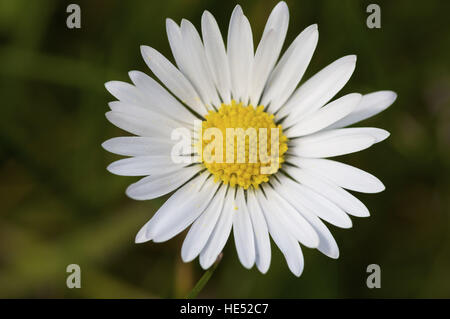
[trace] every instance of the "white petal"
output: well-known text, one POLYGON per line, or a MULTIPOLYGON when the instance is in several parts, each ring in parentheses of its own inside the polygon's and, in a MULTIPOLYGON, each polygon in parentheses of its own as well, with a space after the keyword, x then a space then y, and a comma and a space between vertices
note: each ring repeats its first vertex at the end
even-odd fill
POLYGON ((316 193, 303 185, 297 183, 283 175, 279 175, 280 183, 284 185, 292 191, 295 195, 296 207, 299 204, 314 212, 320 218, 340 228, 349 228, 353 225, 349 217, 343 210, 323 196, 316 193))
MULTIPOLYGON (((274 66, 276 62, 274 47, 278 41, 276 37, 277 33, 272 29, 264 35, 256 51, 251 72, 252 74, 250 78, 249 95, 250 98, 249 103, 254 106, 259 105, 259 102, 261 94, 268 77, 274 66)), ((279 53, 278 51, 277 57, 279 53)))
POLYGON ((166 31, 169 43, 173 56, 178 67, 181 72, 191 81, 193 80, 189 78, 191 64, 189 62, 189 54, 186 54, 186 48, 185 48, 180 28, 176 22, 169 18, 166 18, 166 31))
POLYGON ((172 128, 165 126, 158 126, 154 125, 150 126, 146 118, 138 117, 126 113, 110 111, 105 114, 106 118, 113 124, 118 127, 126 131, 136 135, 149 137, 152 136, 162 139, 170 140, 172 128))
POLYGON ((280 51, 286 35, 288 27, 289 19, 289 12, 287 4, 283 1, 280 1, 273 9, 269 16, 267 21, 263 32, 263 36, 268 33, 272 29, 280 29, 276 32, 279 34, 279 43, 276 45, 281 48, 277 50, 280 51))
POLYGON ((161 206, 153 217, 141 228, 136 237, 136 242, 139 243, 151 240, 158 242, 162 242, 168 240, 182 231, 192 223, 203 211, 217 188, 217 183, 212 182, 211 178, 205 182, 206 179, 210 173, 204 173, 189 182, 178 190, 161 206))
POLYGON ((279 183, 276 179, 272 179, 276 191, 283 197, 290 202, 303 217, 305 217, 315 230, 319 237, 319 245, 317 249, 327 256, 331 258, 338 258, 339 254, 339 249, 335 240, 330 232, 323 222, 317 217, 315 213, 296 200, 297 194, 288 187, 279 183))
POLYGON ((191 128, 192 126, 187 125, 177 119, 170 118, 157 110, 151 110, 147 108, 140 106, 131 104, 126 102, 117 101, 107 103, 112 111, 127 114, 143 119, 148 122, 148 126, 161 127, 161 128, 166 127, 170 129, 170 133, 174 129, 183 127, 187 127, 191 128))
POLYGON ((385 188, 382 182, 374 176, 360 169, 343 163, 325 159, 313 159, 301 158, 294 164, 300 167, 309 169, 316 174, 329 180, 337 185, 350 190, 366 193, 375 193, 383 191, 385 188))
POLYGON ((106 150, 112 153, 125 156, 142 156, 156 154, 170 154, 173 146, 173 141, 168 140, 160 138, 148 137, 128 136, 123 137, 118 137, 112 138, 102 143, 102 147, 106 150))
POLYGON ((249 213, 252 223, 254 234, 254 238, 256 253, 255 260, 256 258, 256 265, 258 269, 261 273, 266 273, 270 267, 271 257, 271 251, 270 240, 267 225, 262 211, 256 199, 253 189, 249 189, 247 192, 247 197, 248 209, 249 213))
POLYGON ((229 64, 233 99, 238 102, 242 101, 245 105, 248 101, 249 95, 249 87, 251 79, 251 74, 253 63, 253 56, 254 52, 253 47, 253 40, 251 28, 248 19, 243 14, 241 7, 238 4, 233 11, 230 21, 227 44, 227 52, 229 64))
POLYGON ((301 157, 316 158, 322 158, 343 155, 363 150, 371 146, 375 143, 375 139, 369 135, 362 135, 355 134, 351 135, 335 136, 332 133, 320 139, 312 141, 307 139, 308 137, 304 138, 300 138, 295 142, 294 146, 289 149, 290 153, 301 157))
POLYGON ((245 268, 250 269, 255 262, 255 247, 253 230, 246 203, 243 190, 242 188, 238 188, 236 196, 237 209, 233 214, 233 232, 236 248, 238 255, 240 261, 245 268))
POLYGON ((167 213, 163 212, 168 211, 170 217, 170 212, 177 211, 176 205, 180 205, 180 202, 185 202, 189 195, 190 194, 199 192, 209 175, 210 174, 205 172, 197 176, 180 188, 163 204, 149 221, 141 228, 136 236, 135 242, 140 243, 148 241, 153 239, 154 231, 152 234, 152 228, 158 223, 159 219, 167 217, 167 213))
POLYGON ((220 184, 214 182, 212 178, 210 178, 205 183, 200 191, 188 200, 182 204, 191 210, 183 216, 182 214, 174 212, 171 217, 169 217, 160 220, 153 230, 154 233, 153 242, 163 242, 170 239, 188 227, 205 209, 213 197, 219 185, 220 184), (165 221, 168 224, 164 224, 165 221))
POLYGON ((288 127, 298 121, 304 116, 315 111, 325 104, 338 92, 339 92, 349 79, 355 69, 356 59, 356 55, 349 55, 337 60, 320 71, 298 88, 286 104, 282 107, 278 113, 279 118, 289 115, 283 122, 284 126, 288 127))
POLYGON ((286 167, 286 172, 300 183, 310 188, 333 202, 349 214, 360 217, 365 217, 369 216, 369 212, 365 205, 357 198, 342 188, 312 173, 307 169, 301 169, 291 166, 286 167))
POLYGON ((182 258, 184 262, 189 262, 196 258, 204 247, 208 240, 215 226, 223 208, 225 195, 227 187, 223 185, 221 185, 218 191, 214 196, 211 202, 206 209, 201 215, 193 224, 188 233, 183 243, 181 252, 182 258))
POLYGON ((361 99, 361 94, 353 93, 344 96, 334 101, 329 103, 315 112, 306 116, 293 126, 286 130, 286 135, 289 137, 294 137, 308 135, 319 131, 349 114, 353 111, 361 99))
POLYGON ((316 248, 319 243, 319 239, 315 231, 309 223, 283 198, 278 195, 270 186, 262 187, 267 197, 267 203, 268 205, 267 210, 274 214, 290 233, 302 244, 310 248, 316 248))
POLYGON ((206 57, 213 77, 218 90, 222 98, 223 102, 229 104, 231 101, 231 87, 230 72, 224 43, 217 23, 212 14, 207 11, 205 11, 202 16, 202 33, 206 57))
POLYGON ((184 167, 178 170, 169 172, 168 173, 162 172, 162 174, 149 176, 143 178, 137 182, 132 184, 127 188, 126 193, 130 198, 137 200, 148 200, 162 196, 174 190, 185 183, 187 181, 202 169, 200 165, 195 165, 188 167, 184 167))
POLYGON ((152 48, 147 46, 141 46, 141 53, 147 65, 152 71, 166 87, 184 103, 190 107, 196 112, 201 115, 204 115, 208 112, 205 106, 201 101, 200 97, 192 85, 180 71, 162 55, 159 52, 152 48))
POLYGON ((338 132, 343 135, 346 134, 359 134, 368 135, 372 136, 375 140, 375 143, 381 142, 390 136, 389 132, 385 130, 377 128, 363 127, 359 127, 355 128, 348 128, 338 129, 328 130, 338 132))
POLYGON ((110 81, 105 83, 105 87, 114 97, 123 102, 134 104, 145 104, 146 100, 145 95, 141 92, 134 86, 128 83, 120 81, 110 81))
POLYGON ((123 159, 114 162, 110 164, 107 168, 110 172, 117 175, 126 176, 143 176, 155 174, 159 174, 162 172, 167 173, 180 170, 183 167, 189 165, 189 163, 174 163, 170 154, 165 156, 160 155, 146 156, 141 156, 123 159))
POLYGON ((198 92, 202 95, 203 99, 207 106, 215 105, 216 106, 220 106, 220 102, 207 61, 203 45, 199 35, 192 23, 185 19, 183 19, 181 23, 181 34, 184 46, 184 51, 187 56, 186 60, 189 64, 189 70, 188 77, 195 86, 198 92))
POLYGON ((130 71, 129 74, 130 78, 139 90, 141 94, 145 94, 145 101, 144 106, 154 110, 154 108, 170 117, 192 125, 193 121, 197 119, 195 116, 163 87, 156 81, 145 73, 138 71, 130 71))
POLYGON ((359 127, 355 128, 344 128, 327 130, 319 132, 308 136, 302 137, 298 139, 294 139, 290 140, 290 145, 294 146, 299 143, 301 144, 306 142, 309 143, 319 142, 327 140, 330 138, 336 138, 345 136, 360 135, 364 135, 369 136, 373 138, 375 143, 381 142, 382 141, 389 137, 390 133, 382 129, 376 128, 370 128, 364 127, 360 128, 359 127))
POLYGON ((233 212, 235 211, 236 203, 234 197, 234 188, 229 188, 226 196, 224 206, 219 218, 211 235, 206 245, 200 254, 200 264, 204 270, 205 269, 209 268, 216 260, 218 256, 224 247, 227 241, 231 231, 232 227, 233 212))
POLYGON ((318 41, 318 36, 317 25, 315 24, 305 29, 302 33, 300 33, 286 51, 274 69, 269 78, 266 89, 263 95, 262 102, 263 105, 269 105, 268 110, 269 112, 274 113, 288 100, 300 81, 312 57, 318 41))
POLYGON ((330 126, 329 128, 338 128, 347 126, 371 117, 381 112, 387 108, 396 100, 397 96, 396 92, 390 91, 379 91, 364 95, 362 99, 354 111, 344 118, 330 126))
POLYGON ((250 104, 254 105, 258 105, 263 89, 272 70, 277 60, 284 42, 288 27, 289 19, 289 13, 288 8, 285 2, 279 2, 274 8, 271 13, 266 24, 262 37, 255 54, 252 75, 252 79, 250 91, 250 104))
POLYGON ((303 255, 300 246, 294 236, 289 232, 275 215, 273 211, 268 210, 268 201, 259 189, 256 196, 263 211, 268 227, 270 235, 285 257, 289 268, 294 275, 300 276, 304 267, 303 255))

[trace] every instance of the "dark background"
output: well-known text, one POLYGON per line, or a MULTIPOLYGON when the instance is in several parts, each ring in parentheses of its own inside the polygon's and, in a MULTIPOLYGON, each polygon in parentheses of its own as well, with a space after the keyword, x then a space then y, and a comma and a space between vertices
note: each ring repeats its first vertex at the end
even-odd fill
MULTIPOLYGON (((0 276, 0 297, 63 298, 98 298, 183 297, 203 273, 197 260, 187 264, 181 263, 180 252, 183 234, 163 244, 134 244, 135 234, 167 197, 141 203, 125 197, 124 190, 135 178, 113 176, 104 169, 111 161, 120 158, 103 150, 100 145, 105 139, 126 134, 106 121, 107 102, 113 99, 104 88, 103 83, 110 80, 128 80, 127 71, 135 69, 151 74, 140 56, 139 44, 150 45, 172 59, 165 31, 165 18, 170 17, 179 22, 183 16, 199 27, 202 10, 207 9, 214 14, 225 35, 235 2, 222 0, 108 1, 76 1, 81 7, 81 29, 68 29, 66 7, 71 1, 54 1, 0 0, 0 7, 0 276), (82 272, 82 289, 66 288, 66 266, 73 263, 80 264, 82 272)), ((340 95, 350 92, 367 93, 384 89, 395 90, 399 96, 394 105, 383 113, 364 122, 364 126, 381 127, 391 132, 391 138, 366 151, 339 158, 375 174, 386 184, 386 192, 374 195, 357 195, 369 207, 372 217, 364 219, 353 218, 354 226, 349 231, 330 227, 340 247, 340 259, 333 260, 305 247, 305 271, 299 279, 290 273, 282 256, 274 244, 271 268, 265 276, 254 269, 247 271, 238 262, 232 237, 225 248, 223 260, 200 296, 230 298, 369 297, 450 297, 449 178, 450 146, 450 1, 376 1, 381 7, 381 29, 368 29, 366 25, 366 6, 373 1, 289 1, 290 25, 285 47, 309 24, 319 23, 319 43, 304 80, 336 59, 347 54, 358 54, 356 72, 340 95), (382 274, 381 289, 368 289, 366 285, 366 266, 372 263, 380 264, 382 274)), ((259 41, 266 20, 276 1, 240 1, 252 25, 255 42, 259 41)))

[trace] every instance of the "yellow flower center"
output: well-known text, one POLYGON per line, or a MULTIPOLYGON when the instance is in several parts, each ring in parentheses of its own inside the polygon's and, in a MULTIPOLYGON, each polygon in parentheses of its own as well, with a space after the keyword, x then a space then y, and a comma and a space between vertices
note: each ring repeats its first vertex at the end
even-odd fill
POLYGON ((269 180, 269 176, 278 171, 284 160, 283 156, 287 150, 287 137, 283 135, 281 125, 276 125, 274 121, 274 115, 264 112, 262 105, 255 107, 251 105, 245 106, 232 100, 232 104, 222 104, 218 111, 209 111, 202 123, 201 142, 197 142, 197 147, 201 156, 201 160, 210 173, 214 175, 214 182, 220 181, 233 187, 237 185, 247 190, 252 184, 255 189, 260 184, 269 180))

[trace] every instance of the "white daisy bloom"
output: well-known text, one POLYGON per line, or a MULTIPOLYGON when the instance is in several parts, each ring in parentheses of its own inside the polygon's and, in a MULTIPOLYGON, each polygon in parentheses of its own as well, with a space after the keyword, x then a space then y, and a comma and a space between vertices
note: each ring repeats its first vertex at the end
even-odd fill
MULTIPOLYGON (((255 51, 250 23, 239 5, 235 7, 230 20, 226 48, 217 23, 211 14, 205 10, 201 20, 201 37, 190 21, 182 20, 180 25, 168 18, 165 26, 176 66, 152 47, 141 46, 142 56, 154 75, 163 85, 140 71, 129 72, 132 84, 116 81, 105 83, 107 90, 118 100, 109 104, 111 110, 105 114, 107 119, 116 126, 136 136, 117 137, 102 143, 105 150, 129 157, 112 163, 107 169, 117 175, 145 177, 128 187, 126 194, 135 200, 149 200, 174 192, 171 196, 137 234, 136 243, 167 241, 190 226, 181 250, 182 261, 188 262, 198 257, 203 268, 207 269, 215 262, 232 232, 240 261, 246 269, 255 266, 264 274, 269 269, 271 258, 270 236, 285 256, 289 269, 297 276, 301 275, 304 265, 301 245, 318 250, 331 258, 339 258, 338 246, 324 222, 343 228, 352 227, 350 216, 369 217, 369 212, 365 205, 346 190, 374 194, 384 190, 384 185, 374 176, 359 169, 327 158, 363 150, 387 138, 390 133, 378 128, 343 128, 381 112, 395 102, 396 94, 391 91, 380 91, 364 95, 355 92, 330 101, 343 88, 355 69, 356 55, 342 57, 299 85, 319 40, 317 25, 311 25, 299 34, 284 54, 280 54, 288 28, 289 14, 286 2, 279 2, 270 14, 261 39, 255 51), (256 136, 259 146, 277 135, 278 148, 270 147, 271 159, 279 160, 274 171, 262 171, 268 165, 258 153, 255 162, 207 162, 203 152, 211 143, 201 135, 195 125, 196 120, 201 122, 201 129, 215 128, 225 134, 227 128, 271 129, 266 136, 256 136), (191 153, 201 156, 197 162, 174 162, 172 153, 177 142, 173 140, 173 131, 180 128, 193 134, 195 146, 191 153)), ((244 152, 246 161, 249 157, 250 136, 243 149, 233 145, 231 151, 244 152)))

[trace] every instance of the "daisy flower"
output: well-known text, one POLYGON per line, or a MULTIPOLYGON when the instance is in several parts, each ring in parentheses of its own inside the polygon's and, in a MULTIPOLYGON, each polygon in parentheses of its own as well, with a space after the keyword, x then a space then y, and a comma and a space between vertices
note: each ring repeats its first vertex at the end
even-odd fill
MULTIPOLYGON (((263 273, 267 273, 271 260, 271 238, 282 252, 292 273, 299 277, 305 267, 301 245, 318 250, 331 258, 339 258, 338 246, 324 222, 343 228, 349 228, 353 225, 349 216, 365 217, 370 215, 365 205, 347 190, 365 193, 376 193, 384 190, 383 184, 374 176, 357 168, 329 159, 333 157, 363 150, 387 138, 389 133, 383 129, 363 127, 343 128, 382 112, 395 101, 397 95, 391 91, 380 91, 364 95, 351 93, 332 100, 350 78, 355 68, 356 56, 350 55, 338 59, 299 85, 318 42, 318 27, 314 24, 302 31, 280 57, 289 22, 288 8, 285 2, 279 2, 270 14, 260 41, 254 51, 251 25, 238 4, 231 15, 225 46, 218 24, 208 10, 203 13, 201 21, 201 36, 191 22, 183 19, 179 25, 171 19, 166 20, 167 35, 176 66, 152 47, 142 46, 141 53, 147 65, 162 85, 151 77, 139 71, 128 72, 133 84, 116 81, 105 83, 106 89, 118 100, 108 104, 111 110, 105 116, 116 126, 136 136, 116 137, 103 143, 103 147, 110 152, 129 157, 109 164, 108 171, 118 175, 144 177, 127 188, 126 195, 137 200, 149 200, 174 192, 137 234, 136 243, 166 241, 190 227, 180 251, 183 261, 188 262, 199 256, 200 264, 205 270, 214 263, 232 233, 240 262, 247 268, 255 266, 263 273), (277 143, 265 148, 272 162, 264 161, 261 153, 252 153, 250 138, 240 145, 224 150, 223 157, 234 151, 244 155, 245 161, 209 161, 203 152, 214 143, 202 134, 209 128, 214 128, 225 135, 228 128, 266 130, 267 135, 256 135, 258 150, 274 136, 277 143), (197 155, 197 162, 174 161, 173 154, 177 142, 174 138, 174 131, 181 128, 193 135, 193 149, 181 155, 197 155), (275 160, 275 170, 266 170, 275 160)), ((222 140, 226 147, 231 139, 222 140)), ((210 154, 219 155, 217 148, 210 154)))

